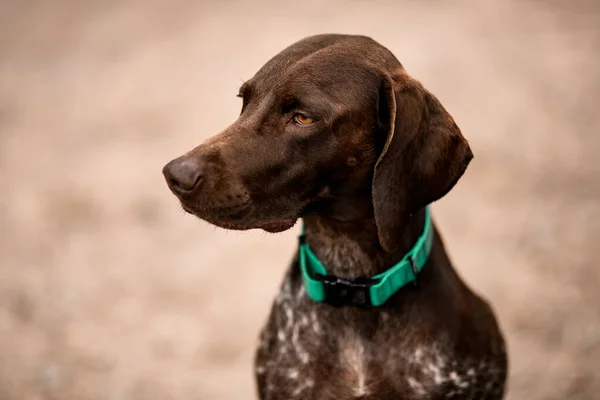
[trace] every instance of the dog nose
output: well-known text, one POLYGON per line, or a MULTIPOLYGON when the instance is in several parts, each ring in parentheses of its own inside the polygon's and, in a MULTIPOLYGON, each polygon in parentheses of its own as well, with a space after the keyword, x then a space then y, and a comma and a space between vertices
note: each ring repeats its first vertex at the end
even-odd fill
POLYGON ((196 191, 201 185, 203 178, 203 171, 197 157, 183 156, 173 160, 164 166, 163 173, 169 187, 174 194, 179 195, 188 195, 196 191))

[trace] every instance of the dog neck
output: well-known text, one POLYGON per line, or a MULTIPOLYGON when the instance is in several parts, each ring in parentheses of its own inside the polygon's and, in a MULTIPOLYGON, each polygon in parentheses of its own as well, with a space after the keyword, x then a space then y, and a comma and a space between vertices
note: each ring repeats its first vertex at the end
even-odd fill
POLYGON ((328 207, 327 211, 322 210, 311 214, 304 217, 304 228, 308 245, 326 268, 329 274, 348 279, 355 279, 361 277, 372 277, 388 269, 401 260, 404 255, 413 247, 424 227, 424 209, 420 210, 411 217, 402 240, 397 250, 392 253, 388 253, 383 250, 379 242, 377 228, 370 203, 361 209, 367 209, 371 212, 359 212, 361 201, 354 198, 351 202, 339 204, 335 207, 328 207))

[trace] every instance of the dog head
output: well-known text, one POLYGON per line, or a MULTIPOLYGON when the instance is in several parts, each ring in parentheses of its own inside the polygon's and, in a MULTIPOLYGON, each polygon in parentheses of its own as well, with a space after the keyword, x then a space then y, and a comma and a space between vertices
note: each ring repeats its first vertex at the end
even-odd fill
POLYGON ((261 228, 270 232, 283 231, 293 226, 297 219, 310 212, 326 212, 343 203, 348 214, 374 215, 381 245, 387 251, 394 251, 412 213, 447 193, 462 175, 472 157, 470 147, 451 117, 435 97, 407 74, 393 54, 373 40, 362 36, 320 35, 302 40, 287 48, 268 62, 249 80, 242 85, 239 95, 244 101, 239 119, 222 132, 165 166, 163 171, 170 189, 180 200, 185 210, 215 225, 230 229, 261 228))

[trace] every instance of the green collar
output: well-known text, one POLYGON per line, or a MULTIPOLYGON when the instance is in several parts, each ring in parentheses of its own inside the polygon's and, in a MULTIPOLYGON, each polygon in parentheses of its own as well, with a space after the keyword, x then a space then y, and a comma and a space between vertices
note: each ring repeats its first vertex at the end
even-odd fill
POLYGON ((378 306, 383 304, 402 287, 411 282, 417 285, 417 275, 427 262, 433 242, 433 232, 429 207, 426 207, 424 229, 414 245, 405 255, 401 261, 382 273, 370 278, 361 278, 354 280, 349 280, 326 274, 326 269, 305 241, 304 226, 300 235, 299 262, 306 290, 310 298, 317 302, 327 302, 333 305, 378 306))

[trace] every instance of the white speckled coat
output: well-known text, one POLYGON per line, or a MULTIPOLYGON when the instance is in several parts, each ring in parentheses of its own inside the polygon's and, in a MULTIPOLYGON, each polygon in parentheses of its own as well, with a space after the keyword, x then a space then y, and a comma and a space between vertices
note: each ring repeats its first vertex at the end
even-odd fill
MULTIPOLYGON (((304 400, 397 399, 431 400, 446 399, 498 400, 503 397, 507 364, 504 344, 491 311, 485 302, 475 295, 462 284, 447 262, 442 243, 436 233, 433 253, 420 276, 420 288, 405 287, 382 307, 366 309, 343 307, 339 308, 312 301, 306 293, 302 282, 297 261, 293 261, 273 306, 269 320, 261 335, 257 353, 255 370, 261 399, 270 400, 295 398, 304 400)), ((321 251, 317 244, 316 251, 324 262, 333 265, 338 262, 333 252, 321 251)), ((339 243, 339 250, 351 248, 339 243)), ((327 240, 318 237, 314 243, 327 240)))

